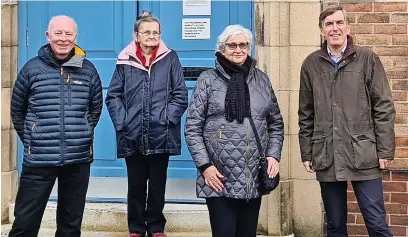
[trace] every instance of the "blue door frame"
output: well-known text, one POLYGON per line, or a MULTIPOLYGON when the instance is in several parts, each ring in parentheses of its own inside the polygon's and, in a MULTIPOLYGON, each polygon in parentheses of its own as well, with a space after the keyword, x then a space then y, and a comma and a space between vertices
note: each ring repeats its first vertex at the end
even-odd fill
MULTIPOLYGON (((106 93, 114 67, 116 56, 132 39, 132 31, 136 13, 143 9, 149 10, 161 20, 162 38, 169 48, 175 50, 178 54, 183 67, 202 67, 206 68, 214 66, 216 38, 228 24, 240 24, 254 32, 254 24, 253 15, 254 3, 250 1, 232 0, 230 1, 212 1, 212 16, 182 16, 182 1, 146 1, 132 2, 128 1, 96 2, 28 1, 19 1, 19 29, 18 68, 21 69, 28 59, 37 55, 37 51, 45 42, 45 33, 50 16, 58 14, 64 14, 74 17, 78 24, 78 45, 85 49, 88 59, 94 63, 101 76, 105 98, 106 93), (210 18, 211 23, 210 40, 181 40, 182 18, 210 18), (96 6, 103 8, 99 11, 88 11, 96 6), (98 17, 99 24, 91 24, 93 19, 98 17), (97 41, 92 41, 95 37, 97 41)), ((104 104, 102 115, 95 132, 95 158, 91 171, 91 177, 126 177, 126 171, 124 159, 116 159, 116 146, 114 130, 104 104)), ((196 179, 196 169, 188 151, 184 138, 184 130, 185 114, 182 119, 182 155, 171 157, 168 172, 168 179, 196 179)), ((18 168, 20 172, 23 154, 22 143, 18 141, 18 168)), ((195 80, 186 80, 186 84, 189 94, 189 100, 195 85, 195 80)))

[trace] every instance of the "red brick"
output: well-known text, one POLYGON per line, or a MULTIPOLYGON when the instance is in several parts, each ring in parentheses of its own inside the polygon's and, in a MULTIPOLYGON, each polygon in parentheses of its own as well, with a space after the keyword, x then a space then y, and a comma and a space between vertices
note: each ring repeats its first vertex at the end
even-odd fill
POLYGON ((391 177, 390 171, 383 171, 383 181, 388 181, 392 178, 391 177))
POLYGON ((389 214, 407 214, 407 205, 403 204, 387 203, 385 203, 386 211, 389 214))
POLYGON ((394 23, 408 23, 408 13, 395 13, 397 14, 392 14, 391 17, 391 22, 394 23))
MULTIPOLYGON (((401 158, 403 158, 408 157, 408 148, 398 148, 400 147, 396 148, 396 152, 395 156, 401 158)), ((394 176, 394 173, 393 174, 394 176)))
POLYGON ((407 11, 407 4, 405 3, 391 3, 393 2, 387 3, 381 3, 378 2, 374 3, 374 11, 377 12, 403 12, 407 11))
POLYGON ((357 200, 355 195, 354 192, 350 191, 352 192, 348 191, 347 194, 347 200, 350 202, 356 202, 357 200))
POLYGON ((386 24, 380 24, 382 25, 374 25, 374 33, 377 34, 407 34, 407 25, 386 24))
POLYGON ((347 217, 347 223, 354 224, 356 223, 356 218, 355 214, 348 214, 347 217))
POLYGON ((408 77, 408 70, 394 70, 392 71, 388 71, 386 72, 388 79, 407 79, 408 77))
POLYGON ((358 35, 354 38, 356 38, 356 44, 361 45, 390 45, 391 41, 391 37, 387 35, 358 35))
POLYGON ((408 181, 408 171, 392 171, 392 172, 391 176, 393 181, 408 181))
POLYGON ((406 227, 396 226, 390 226, 391 232, 392 232, 394 236, 406 236, 407 230, 407 228, 406 227))
POLYGON ((374 29, 374 25, 370 24, 351 24, 350 26, 351 30, 351 34, 372 34, 374 29))
POLYGON ((408 35, 393 35, 392 37, 392 41, 393 45, 408 45, 408 35))
POLYGON ((392 94, 394 101, 407 101, 407 92, 405 91, 394 91, 396 92, 392 92, 392 94))
POLYGON ((408 170, 408 157, 403 157, 405 158, 397 158, 393 160, 392 164, 387 167, 392 170, 394 170, 392 169, 397 170, 408 170))
MULTIPOLYGON (((408 204, 408 193, 391 193, 391 200, 393 203, 408 204)), ((408 225, 408 222, 407 223, 408 225)))
MULTIPOLYGON (((408 80, 392 80, 392 90, 395 90, 408 91, 408 80)), ((390 73, 387 73, 389 78, 391 77, 389 76, 396 76, 394 75, 390 75, 390 73)))
POLYGON ((356 224, 363 224, 364 226, 365 222, 364 219, 362 215, 363 214, 357 214, 356 217, 356 224))
POLYGON ((383 56, 408 56, 408 46, 377 46, 376 48, 375 46, 375 51, 378 55, 383 56))
POLYGON ((389 182, 383 182, 384 192, 406 192, 407 190, 407 183, 405 182, 391 181, 389 182))
POLYGON ((372 3, 342 3, 341 6, 343 6, 346 10, 348 12, 372 12, 373 8, 372 3))
POLYGON ((408 68, 408 57, 402 57, 394 59, 394 62, 393 66, 396 67, 401 67, 408 68))
POLYGON ((348 212, 353 213, 360 213, 360 209, 359 208, 358 203, 348 203, 348 212))
POLYGON ((390 202, 391 198, 390 199, 391 195, 390 193, 383 193, 384 202, 390 202))
POLYGON ((351 236, 356 235, 367 235, 367 231, 365 225, 349 225, 347 226, 348 230, 348 234, 351 236))
POLYGON ((391 215, 390 219, 391 223, 389 224, 394 225, 408 225, 408 215, 391 215))
POLYGON ((407 124, 408 115, 404 114, 396 114, 396 118, 395 123, 398 124, 407 124))
POLYGON ((349 181, 347 190, 350 191, 354 191, 353 188, 352 184, 351 184, 349 181))
POLYGON ((390 21, 390 14, 386 13, 363 13, 357 15, 357 22, 360 23, 389 23, 390 21))

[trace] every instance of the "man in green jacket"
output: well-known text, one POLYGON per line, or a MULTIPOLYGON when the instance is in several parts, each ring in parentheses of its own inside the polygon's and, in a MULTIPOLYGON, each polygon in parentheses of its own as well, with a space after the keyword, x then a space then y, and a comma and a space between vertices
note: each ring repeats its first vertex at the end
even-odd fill
POLYGON ((327 217, 327 231, 328 237, 334 237, 347 236, 347 182, 351 181, 355 193, 370 236, 393 236, 387 224, 383 197, 382 170, 388 165, 394 157, 395 149, 395 135, 394 130, 395 110, 386 74, 378 56, 369 49, 353 45, 346 11, 340 6, 326 8, 320 15, 319 22, 321 33, 325 40, 321 49, 309 55, 302 64, 300 79, 299 106, 299 141, 302 161, 307 172, 316 172, 317 179, 320 183, 322 197, 327 217))

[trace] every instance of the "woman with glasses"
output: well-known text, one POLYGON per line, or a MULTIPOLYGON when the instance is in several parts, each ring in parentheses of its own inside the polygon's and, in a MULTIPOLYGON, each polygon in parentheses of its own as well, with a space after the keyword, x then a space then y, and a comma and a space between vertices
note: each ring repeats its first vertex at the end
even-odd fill
POLYGON ((218 38, 215 69, 211 69, 202 73, 199 77, 187 114, 185 134, 188 147, 194 161, 198 169, 197 194, 198 198, 205 198, 209 213, 212 232, 212 237, 255 237, 256 233, 262 193, 261 193, 258 179, 259 153, 265 153, 268 161, 268 173, 272 178, 278 174, 284 135, 282 116, 270 81, 267 75, 255 67, 257 62, 249 56, 252 44, 252 32, 238 25, 231 25, 226 28, 218 38), (259 135, 262 151, 258 151, 255 133, 259 135), (252 130, 252 122, 256 129, 252 130))
POLYGON ((134 27, 134 40, 119 54, 114 73, 107 93, 106 102, 108 110, 116 132, 118 158, 124 157, 126 162, 128 178, 128 219, 129 237, 141 237, 147 235, 154 237, 165 237, 164 231, 166 220, 163 214, 168 163, 170 155, 179 155, 181 151, 181 124, 180 120, 188 105, 187 91, 183 76, 183 71, 176 52, 168 48, 160 38, 160 21, 145 10, 141 16, 137 18, 134 27))

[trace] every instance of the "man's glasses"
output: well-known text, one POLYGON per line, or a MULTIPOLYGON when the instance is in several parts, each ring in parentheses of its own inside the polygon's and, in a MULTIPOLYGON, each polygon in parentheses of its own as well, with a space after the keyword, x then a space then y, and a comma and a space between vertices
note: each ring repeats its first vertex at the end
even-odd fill
POLYGON ((230 50, 234 50, 238 47, 243 50, 248 48, 249 43, 247 42, 243 43, 238 43, 240 44, 234 43, 226 43, 226 44, 230 50))
POLYGON ((154 31, 153 32, 149 31, 145 31, 143 32, 139 32, 139 34, 141 34, 145 37, 149 37, 151 35, 154 37, 158 37, 160 34, 160 32, 154 31))

